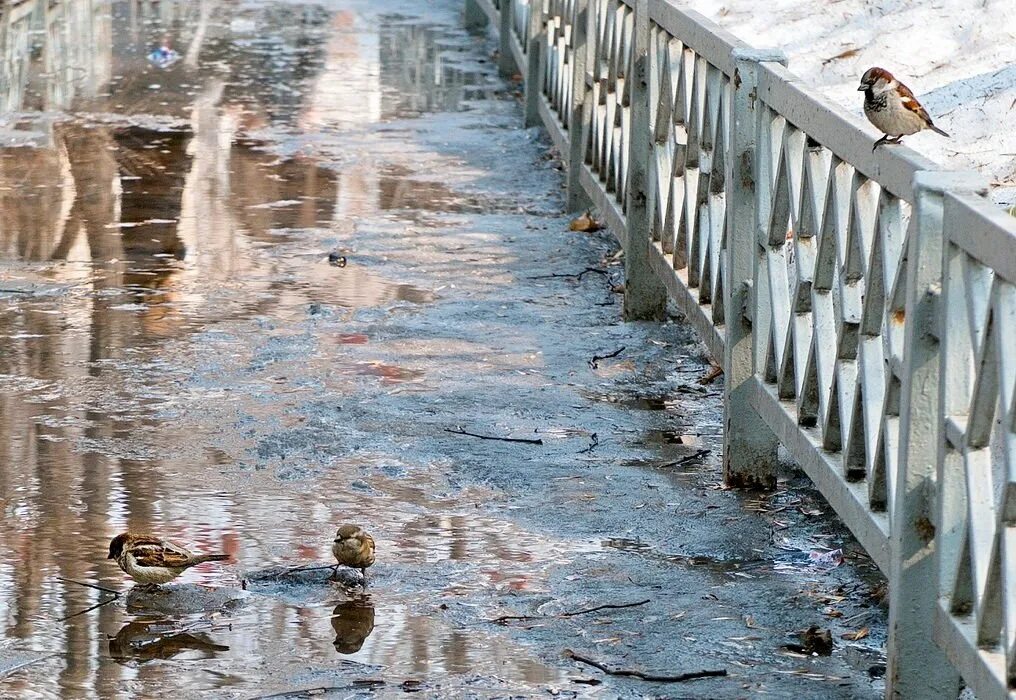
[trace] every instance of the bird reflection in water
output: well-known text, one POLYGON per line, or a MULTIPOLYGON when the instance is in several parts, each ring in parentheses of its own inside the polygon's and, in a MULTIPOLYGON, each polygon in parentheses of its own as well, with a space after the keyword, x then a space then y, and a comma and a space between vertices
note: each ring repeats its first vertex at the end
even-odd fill
POLYGON ((369 598, 365 596, 353 600, 340 603, 334 608, 331 619, 331 625, 336 635, 333 643, 336 650, 339 654, 348 655, 358 652, 374 629, 375 609, 369 598))
POLYGON ((212 658, 217 652, 228 651, 228 646, 215 643, 206 633, 190 630, 186 624, 166 620, 156 621, 143 621, 135 620, 125 625, 115 636, 109 639, 109 653, 112 658, 122 663, 133 661, 142 663, 154 660, 166 660, 186 651, 198 652, 200 658, 212 658))

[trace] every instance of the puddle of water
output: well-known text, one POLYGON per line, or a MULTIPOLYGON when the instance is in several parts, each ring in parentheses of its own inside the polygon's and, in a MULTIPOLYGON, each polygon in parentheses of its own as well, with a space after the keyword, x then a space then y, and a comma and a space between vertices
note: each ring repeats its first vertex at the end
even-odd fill
MULTIPOLYGON (((0 289, 0 340, 0 508, 9 527, 0 532, 0 549, 13 553, 0 567, 0 665, 20 646, 53 654, 0 679, 2 697, 150 697, 166 693, 228 697, 314 675, 423 674, 432 681, 450 673, 526 689, 560 679, 560 673, 480 626, 464 627, 436 612, 437 601, 477 606, 497 594, 544 588, 548 570, 577 549, 475 514, 491 494, 457 491, 443 477, 448 465, 397 460, 387 453, 360 452, 337 413, 358 381, 390 385, 426 382, 423 370, 369 354, 382 342, 337 321, 432 302, 435 293, 401 278, 399 259, 427 260, 414 238, 425 210, 435 217, 482 210, 485 202, 374 154, 380 123, 463 109, 493 93, 496 74, 462 31, 375 8, 329 10, 311 3, 24 0, 0 13, 0 289), (300 592, 249 591, 232 602, 245 572, 271 565, 329 561, 330 530, 349 519, 372 523, 381 555, 367 595, 329 584, 300 592), (126 596, 88 611, 111 596, 81 583, 122 590, 129 584, 105 555, 109 537, 125 528, 157 532, 201 551, 225 551, 236 563, 200 566, 185 573, 166 596, 126 596), (336 404, 309 427, 287 412, 304 392, 336 404), (336 250, 348 259, 345 268, 328 264, 336 250), (325 327, 314 343, 307 327, 325 327)), ((433 11, 457 25, 459 2, 440 0, 433 11)))

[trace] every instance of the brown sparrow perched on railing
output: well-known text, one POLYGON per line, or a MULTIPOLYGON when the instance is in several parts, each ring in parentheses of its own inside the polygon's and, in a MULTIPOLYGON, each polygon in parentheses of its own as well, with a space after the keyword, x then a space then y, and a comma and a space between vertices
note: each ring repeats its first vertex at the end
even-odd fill
POLYGON ((877 67, 873 67, 866 71, 862 77, 858 91, 865 91, 864 111, 869 121, 885 135, 873 145, 873 151, 884 143, 896 144, 901 142, 903 136, 914 134, 926 128, 949 138, 949 134, 934 125, 930 117, 909 88, 895 79, 893 75, 884 69, 877 67))
POLYGON ((195 554, 180 545, 150 535, 125 532, 118 535, 111 540, 107 559, 115 559, 121 569, 139 583, 147 585, 160 585, 168 582, 183 573, 186 569, 205 562, 228 560, 229 554, 195 554))
POLYGON ((375 543, 372 537, 359 526, 351 524, 344 524, 337 529, 332 548, 332 552, 339 564, 360 570, 363 576, 363 582, 366 587, 366 568, 372 565, 375 560, 375 543))

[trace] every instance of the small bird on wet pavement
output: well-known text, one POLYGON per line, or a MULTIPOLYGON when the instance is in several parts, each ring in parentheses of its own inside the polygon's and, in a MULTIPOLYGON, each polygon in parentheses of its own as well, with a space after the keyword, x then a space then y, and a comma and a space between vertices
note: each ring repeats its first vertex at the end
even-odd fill
POLYGON ((873 151, 883 144, 899 144, 903 136, 910 135, 925 129, 929 129, 943 136, 949 137, 948 133, 934 125, 929 115, 908 87, 897 80, 893 75, 883 68, 873 67, 864 72, 857 90, 865 92, 864 111, 870 122, 885 135, 873 144, 873 151))
POLYGON ((107 559, 114 559, 122 570, 138 582, 147 586, 157 586, 173 580, 189 568, 205 562, 229 560, 228 554, 195 554, 180 545, 152 535, 125 532, 118 535, 111 540, 107 559))
POLYGON ((366 588, 366 569, 375 562, 375 541, 362 527, 352 524, 344 524, 337 529, 332 547, 332 551, 339 565, 343 565, 360 570, 363 576, 363 584, 366 588))

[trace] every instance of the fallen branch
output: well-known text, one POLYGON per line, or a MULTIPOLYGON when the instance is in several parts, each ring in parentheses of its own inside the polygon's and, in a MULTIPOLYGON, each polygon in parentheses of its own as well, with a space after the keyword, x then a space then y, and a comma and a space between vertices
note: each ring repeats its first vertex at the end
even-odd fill
POLYGON ((270 574, 262 572, 250 577, 241 579, 241 590, 248 590, 248 584, 253 581, 255 583, 267 580, 276 580, 297 573, 325 570, 331 570, 337 574, 338 564, 326 565, 313 564, 308 564, 286 567, 279 571, 271 571, 270 574))
POLYGON ((513 438, 507 437, 490 436, 464 431, 461 427, 456 429, 449 428, 445 428, 444 431, 449 433, 468 436, 486 440, 539 445, 543 445, 542 439, 513 438))
POLYGON ((578 654, 567 648, 563 655, 574 660, 594 667, 609 675, 616 676, 632 677, 651 682, 681 682, 709 677, 721 677, 727 675, 727 669, 705 670, 675 675, 657 675, 629 669, 613 669, 598 661, 578 654))
POLYGON ((120 595, 122 592, 112 589, 95 584, 75 580, 67 578, 59 577, 58 580, 98 590, 115 595, 120 595))
POLYGON ((100 602, 85 609, 67 616, 58 619, 57 622, 65 621, 72 618, 85 614, 96 609, 104 606, 115 601, 120 597, 121 593, 116 593, 116 594, 104 601, 100 602))
POLYGON ((698 384, 703 385, 708 385, 724 374, 723 368, 719 366, 713 366, 709 372, 698 380, 698 384))
POLYGON ((327 570, 335 570, 339 566, 338 564, 328 565, 308 565, 300 565, 295 567, 291 567, 283 571, 280 575, 288 575, 294 573, 308 571, 327 570))
POLYGON ((385 681, 379 680, 365 680, 361 681, 353 681, 351 685, 337 686, 322 686, 286 691, 264 695, 253 696, 248 700, 266 700, 274 698, 288 698, 305 696, 310 697, 333 691, 359 689, 357 690, 370 689, 386 685, 385 681))
POLYGON ((599 605, 594 607, 575 611, 561 613, 557 616, 564 617, 571 617, 607 609, 623 609, 641 606, 650 603, 651 599, 646 599, 637 602, 620 604, 607 604, 599 605))
POLYGON ((619 604, 605 604, 589 608, 550 615, 506 615, 488 621, 497 624, 503 624, 512 621, 564 618, 571 617, 607 609, 621 609, 635 607, 647 604, 651 602, 649 598, 638 602, 619 604))
POLYGON ((659 465, 660 468, 680 467, 706 456, 712 452, 708 449, 701 449, 692 454, 676 460, 659 465))
POLYGON ((58 622, 67 620, 79 616, 115 601, 123 594, 119 591, 94 584, 89 583, 66 578, 59 578, 59 580, 98 590, 113 596, 108 599, 100 602, 85 609, 67 616, 57 619, 58 622))
POLYGON ((27 295, 31 295, 33 292, 29 290, 18 289, 12 288, 0 288, 0 293, 18 294, 27 295))
POLYGON ((588 362, 591 369, 598 369, 598 362, 602 360, 614 358, 621 354, 626 348, 624 345, 617 350, 611 353, 604 355, 594 355, 588 362))
POLYGON ((609 274, 607 270, 599 268, 587 267, 578 273, 556 273, 545 275, 540 275, 527 277, 526 279, 533 280, 560 278, 573 278, 580 281, 584 275, 592 273, 605 275, 605 276, 609 274))

